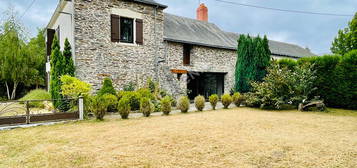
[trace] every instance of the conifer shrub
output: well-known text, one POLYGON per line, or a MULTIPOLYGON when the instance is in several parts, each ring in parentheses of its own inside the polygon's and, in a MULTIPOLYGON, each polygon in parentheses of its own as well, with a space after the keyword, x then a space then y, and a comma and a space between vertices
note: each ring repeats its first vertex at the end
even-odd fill
POLYGON ((115 95, 109 94, 105 94, 101 96, 108 102, 108 106, 107 111, 110 112, 116 112, 117 110, 118 99, 115 95))
POLYGON ((150 116, 153 111, 154 113, 154 108, 155 108, 153 104, 149 98, 144 97, 141 99, 140 106, 140 112, 143 113, 144 117, 148 117, 150 116))
POLYGON ((190 105, 189 98, 186 96, 182 96, 178 99, 177 108, 181 110, 182 113, 187 113, 189 109, 190 105))
POLYGON ((217 94, 214 94, 209 97, 209 101, 211 105, 213 110, 217 109, 216 108, 216 106, 218 102, 219 98, 217 94))
POLYGON ((205 106, 205 98, 204 97, 199 95, 200 96, 195 97, 194 101, 196 109, 199 111, 203 111, 203 110, 205 106))
POLYGON ((135 91, 120 91, 118 95, 119 100, 123 98, 125 98, 129 99, 129 103, 131 108, 131 110, 135 111, 140 109, 140 103, 141 97, 139 93, 135 91))
POLYGON ((231 104, 233 100, 232 97, 228 94, 224 94, 221 98, 222 103, 224 107, 224 109, 228 109, 229 105, 231 104))
POLYGON ((161 109, 164 115, 169 115, 171 111, 171 98, 169 96, 165 96, 161 101, 161 109))
POLYGON ((236 107, 240 107, 241 103, 242 105, 243 100, 244 100, 242 95, 238 92, 234 93, 232 97, 233 101, 233 103, 234 103, 236 107))
POLYGON ((118 105, 118 110, 120 115, 122 119, 128 119, 131 109, 130 103, 130 99, 128 97, 124 97, 120 99, 118 105))
POLYGON ((88 110, 94 114, 97 120, 103 120, 105 115, 107 111, 108 105, 109 107, 110 102, 102 96, 90 96, 87 98, 89 103, 88 104, 88 110))
POLYGON ((97 95, 101 96, 107 94, 115 95, 117 94, 115 88, 113 87, 112 80, 109 78, 105 78, 103 82, 102 88, 101 88, 97 94, 97 95))

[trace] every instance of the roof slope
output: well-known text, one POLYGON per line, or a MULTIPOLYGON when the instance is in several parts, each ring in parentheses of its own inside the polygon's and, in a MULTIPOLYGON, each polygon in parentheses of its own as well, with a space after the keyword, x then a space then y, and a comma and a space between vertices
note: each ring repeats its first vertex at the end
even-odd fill
POLYGON ((167 6, 156 2, 155 0, 134 0, 135 2, 151 5, 158 6, 163 8, 167 8, 167 6))
MULTIPOLYGON (((237 41, 239 38, 239 34, 235 33, 225 32, 223 31, 213 23, 206 22, 174 15, 165 13, 164 28, 164 39, 169 41, 192 44, 211 47, 227 49, 236 50, 238 42, 237 41)), ((273 55, 277 55, 293 57, 303 57, 311 56, 315 55, 308 50, 301 47, 297 45, 274 41, 270 40, 269 43, 270 49, 273 55)))

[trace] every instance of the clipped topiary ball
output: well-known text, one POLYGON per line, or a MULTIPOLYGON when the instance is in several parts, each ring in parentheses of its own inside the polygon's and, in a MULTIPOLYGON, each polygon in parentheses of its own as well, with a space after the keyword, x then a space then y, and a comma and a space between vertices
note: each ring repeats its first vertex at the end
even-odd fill
POLYGON ((224 94, 221 98, 222 103, 224 107, 224 109, 228 109, 229 105, 231 104, 233 100, 232 97, 228 94, 224 94))
POLYGON ((181 110, 182 113, 187 113, 189 109, 190 105, 190 101, 188 97, 186 96, 182 96, 178 99, 177 108, 181 110))
POLYGON ((205 106, 205 98, 202 96, 199 96, 195 97, 194 101, 196 109, 199 111, 203 111, 203 110, 205 106))
POLYGON ((219 98, 217 94, 214 94, 209 97, 209 101, 211 105, 213 110, 217 109, 216 108, 216 106, 218 102, 219 98))

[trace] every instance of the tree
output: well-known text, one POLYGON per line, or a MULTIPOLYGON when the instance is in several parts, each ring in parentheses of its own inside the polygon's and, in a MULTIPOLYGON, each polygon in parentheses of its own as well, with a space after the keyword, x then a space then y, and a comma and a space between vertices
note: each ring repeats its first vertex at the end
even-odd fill
POLYGON ((332 45, 331 49, 332 53, 337 54, 343 55, 347 53, 352 50, 357 49, 357 11, 353 19, 348 23, 348 27, 338 31, 338 35, 337 36, 332 43, 332 45))
POLYGON ((8 99, 16 99, 16 92, 19 84, 24 84, 26 87, 35 83, 34 77, 39 75, 39 73, 35 66, 34 66, 36 58, 29 52, 29 48, 25 42, 25 38, 23 28, 16 18, 16 15, 10 10, 8 19, 3 23, 2 27, 0 39, 0 78, 5 84, 8 99))
POLYGON ((67 38, 65 39, 63 55, 65 58, 65 70, 64 74, 69 75, 73 77, 74 77, 75 73, 75 68, 72 56, 71 46, 67 38))
POLYGON ((37 88, 41 85, 43 86, 45 83, 45 78, 46 74, 45 70, 46 54, 46 47, 44 33, 45 29, 38 29, 38 33, 36 37, 31 39, 27 46, 29 54, 30 54, 32 58, 30 64, 37 69, 38 73, 34 74, 33 75, 32 79, 32 83, 36 85, 36 89, 37 88))
POLYGON ((62 54, 60 50, 60 45, 57 36, 55 36, 53 40, 51 56, 50 55, 51 63, 51 69, 50 76, 51 74, 50 87, 50 93, 53 100, 54 98, 54 105, 57 109, 58 108, 61 106, 61 101, 59 100, 64 98, 63 97, 61 93, 61 84, 60 77, 64 74, 66 65, 65 64, 65 58, 62 54))
POLYGON ((115 88, 113 87, 112 80, 109 78, 105 78, 103 82, 103 85, 101 89, 99 90, 98 95, 99 96, 101 96, 107 94, 117 95, 115 88))
POLYGON ((246 35, 241 35, 238 41, 237 56, 236 68, 235 73, 235 92, 245 93, 249 91, 251 87, 250 83, 253 81, 262 81, 266 74, 266 68, 269 64, 271 52, 270 52, 267 38, 261 39, 259 36, 255 38, 251 38, 249 35, 245 36, 246 35))

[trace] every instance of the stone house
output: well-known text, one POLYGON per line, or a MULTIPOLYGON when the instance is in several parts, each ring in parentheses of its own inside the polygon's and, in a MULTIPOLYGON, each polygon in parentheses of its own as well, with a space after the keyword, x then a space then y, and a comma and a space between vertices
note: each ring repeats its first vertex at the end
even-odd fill
MULTIPOLYGON (((58 5, 47 27, 47 33, 48 59, 51 51, 52 40, 55 34, 59 37, 62 50, 65 38, 68 38, 72 46, 74 60, 76 67, 76 77, 93 85, 94 89, 100 89, 103 78, 110 77, 118 90, 130 82, 134 82, 139 86, 143 86, 149 77, 159 81, 161 87, 174 95, 179 95, 188 93, 191 98, 199 94, 207 96, 214 93, 220 94, 229 92, 234 84, 234 75, 235 63, 237 58, 236 53, 238 34, 223 31, 213 23, 208 22, 208 8, 202 3, 197 10, 197 19, 192 19, 165 13, 164 10, 167 6, 158 3, 153 0, 60 0, 58 5)), ((314 55, 308 50, 296 45, 274 41, 269 42, 273 59, 290 58, 294 59, 314 55)))

